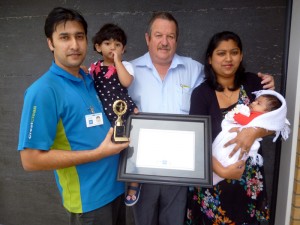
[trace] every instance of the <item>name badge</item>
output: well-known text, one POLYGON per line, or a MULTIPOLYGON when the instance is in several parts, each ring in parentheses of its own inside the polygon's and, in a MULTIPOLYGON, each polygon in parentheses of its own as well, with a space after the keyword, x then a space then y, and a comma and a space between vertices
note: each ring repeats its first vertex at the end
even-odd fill
POLYGON ((85 116, 86 124, 87 128, 88 127, 98 126, 103 124, 103 120, 102 113, 97 113, 93 114, 89 114, 85 116))

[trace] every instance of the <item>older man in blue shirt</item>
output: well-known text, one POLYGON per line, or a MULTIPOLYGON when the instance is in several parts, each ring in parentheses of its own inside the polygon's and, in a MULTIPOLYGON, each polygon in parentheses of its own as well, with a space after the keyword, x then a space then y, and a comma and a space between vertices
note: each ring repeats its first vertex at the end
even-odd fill
MULTIPOLYGON (((148 30, 146 34, 146 41, 148 46, 149 52, 142 56, 132 61, 135 71, 135 78, 133 83, 129 89, 129 92, 141 112, 169 113, 180 114, 189 114, 190 97, 192 90, 203 81, 203 66, 198 62, 190 58, 180 56, 175 53, 177 47, 178 29, 178 24, 174 17, 168 13, 162 12, 154 14, 150 22, 148 30)), ((187 195, 187 187, 165 185, 153 184, 144 184, 140 194, 139 200, 133 209, 136 225, 183 225, 184 219, 187 195)))

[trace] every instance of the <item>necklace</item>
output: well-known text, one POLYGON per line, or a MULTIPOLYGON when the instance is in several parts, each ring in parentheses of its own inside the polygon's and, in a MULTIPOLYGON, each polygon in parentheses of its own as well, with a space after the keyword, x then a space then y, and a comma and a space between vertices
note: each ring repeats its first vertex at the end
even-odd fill
POLYGON ((231 98, 233 94, 232 90, 231 92, 231 95, 229 96, 226 94, 225 94, 224 90, 223 92, 221 92, 226 98, 231 99, 231 98))

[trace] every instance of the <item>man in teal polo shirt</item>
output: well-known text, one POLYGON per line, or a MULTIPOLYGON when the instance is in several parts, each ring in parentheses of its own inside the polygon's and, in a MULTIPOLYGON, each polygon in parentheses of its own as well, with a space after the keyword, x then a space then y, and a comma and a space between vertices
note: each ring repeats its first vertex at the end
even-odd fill
POLYGON ((58 7, 53 9, 48 16, 45 23, 45 29, 48 45, 54 56, 54 60, 49 70, 26 90, 24 100, 20 129, 18 150, 20 151, 21 158, 24 169, 29 171, 44 170, 54 170, 58 188, 60 192, 64 206, 70 214, 70 224, 109 225, 125 223, 123 200, 124 184, 116 181, 119 156, 119 152, 127 147, 129 143, 115 144, 110 140, 113 132, 109 122, 104 112, 100 101, 94 88, 93 81, 79 68, 85 58, 87 50, 87 24, 84 18, 75 10, 58 7), (120 213, 124 217, 119 217, 120 213))

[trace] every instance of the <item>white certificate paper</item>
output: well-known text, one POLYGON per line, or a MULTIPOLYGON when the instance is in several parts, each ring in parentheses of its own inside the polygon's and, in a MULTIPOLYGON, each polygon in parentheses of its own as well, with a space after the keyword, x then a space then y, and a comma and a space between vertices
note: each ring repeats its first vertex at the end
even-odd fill
POLYGON ((136 167, 156 168, 165 169, 190 170, 192 171, 195 170, 195 131, 164 130, 156 129, 140 129, 139 133, 138 148, 136 163, 136 167))

